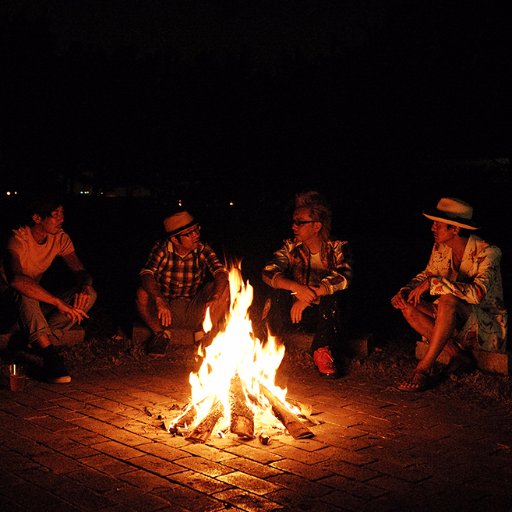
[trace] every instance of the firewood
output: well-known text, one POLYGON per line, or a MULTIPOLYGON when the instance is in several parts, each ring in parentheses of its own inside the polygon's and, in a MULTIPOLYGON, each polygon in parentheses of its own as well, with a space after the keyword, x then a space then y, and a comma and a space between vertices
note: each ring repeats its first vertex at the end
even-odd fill
POLYGON ((192 431, 186 438, 191 441, 204 443, 208 440, 216 424, 223 414, 223 407, 222 403, 218 400, 211 408, 206 416, 192 431))
POLYGON ((237 373, 232 380, 230 386, 230 408, 231 414, 230 431, 240 437, 248 439, 254 439, 254 415, 252 410, 247 405, 246 396, 244 392, 241 380, 237 373))
POLYGON ((270 390, 260 383, 260 390, 270 403, 274 414, 283 424, 291 435, 296 439, 302 439, 314 437, 314 434, 309 429, 305 427, 297 416, 286 408, 285 406, 270 390))

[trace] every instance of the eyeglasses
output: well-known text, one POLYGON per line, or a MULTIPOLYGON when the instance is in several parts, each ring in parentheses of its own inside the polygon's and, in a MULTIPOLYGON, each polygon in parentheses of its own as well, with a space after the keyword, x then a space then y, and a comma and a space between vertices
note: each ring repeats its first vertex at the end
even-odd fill
POLYGON ((179 236, 181 237, 183 236, 188 237, 194 234, 199 234, 201 230, 201 226, 199 224, 192 229, 191 230, 184 233, 180 233, 179 236))
POLYGON ((301 226, 310 223, 316 222, 318 221, 312 220, 293 220, 292 223, 292 225, 301 226))

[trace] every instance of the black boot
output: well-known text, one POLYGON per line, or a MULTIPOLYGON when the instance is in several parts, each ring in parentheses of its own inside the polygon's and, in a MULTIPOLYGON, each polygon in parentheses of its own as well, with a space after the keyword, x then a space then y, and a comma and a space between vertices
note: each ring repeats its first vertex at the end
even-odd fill
POLYGON ((43 359, 43 365, 44 375, 47 381, 53 383, 68 383, 71 381, 71 377, 68 372, 61 357, 58 353, 53 345, 50 345, 41 351, 43 359))

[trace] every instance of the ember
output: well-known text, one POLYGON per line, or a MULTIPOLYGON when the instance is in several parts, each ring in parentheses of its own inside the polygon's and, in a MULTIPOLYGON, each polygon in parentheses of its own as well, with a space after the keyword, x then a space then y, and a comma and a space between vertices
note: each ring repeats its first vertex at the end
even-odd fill
MULTIPOLYGON (((270 336, 264 345, 254 334, 248 313, 253 297, 253 287, 243 281, 240 266, 233 266, 229 275, 231 301, 228 321, 225 330, 220 332, 206 348, 199 346, 198 354, 203 360, 198 372, 190 374, 192 398, 189 404, 179 416, 165 425, 170 433, 183 435, 192 442, 206 442, 216 427, 220 438, 230 432, 243 439, 254 439, 259 431, 261 444, 267 444, 271 441, 268 432, 272 430, 281 432, 286 429, 294 438, 307 438, 315 436, 299 419, 300 410, 286 401, 286 390, 275 385, 274 380, 285 353, 284 345, 279 345, 274 337, 270 336)), ((206 333, 212 328, 208 310, 203 326, 206 333)))

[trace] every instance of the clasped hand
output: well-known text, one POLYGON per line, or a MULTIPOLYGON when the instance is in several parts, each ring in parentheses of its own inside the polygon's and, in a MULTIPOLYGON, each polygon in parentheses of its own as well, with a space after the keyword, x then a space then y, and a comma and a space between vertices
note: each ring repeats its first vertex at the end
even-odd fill
POLYGON ((293 304, 290 311, 291 319, 292 323, 296 324, 300 322, 302 318, 303 311, 309 306, 317 299, 317 295, 314 289, 306 285, 301 285, 299 289, 295 292, 296 300, 293 304))

